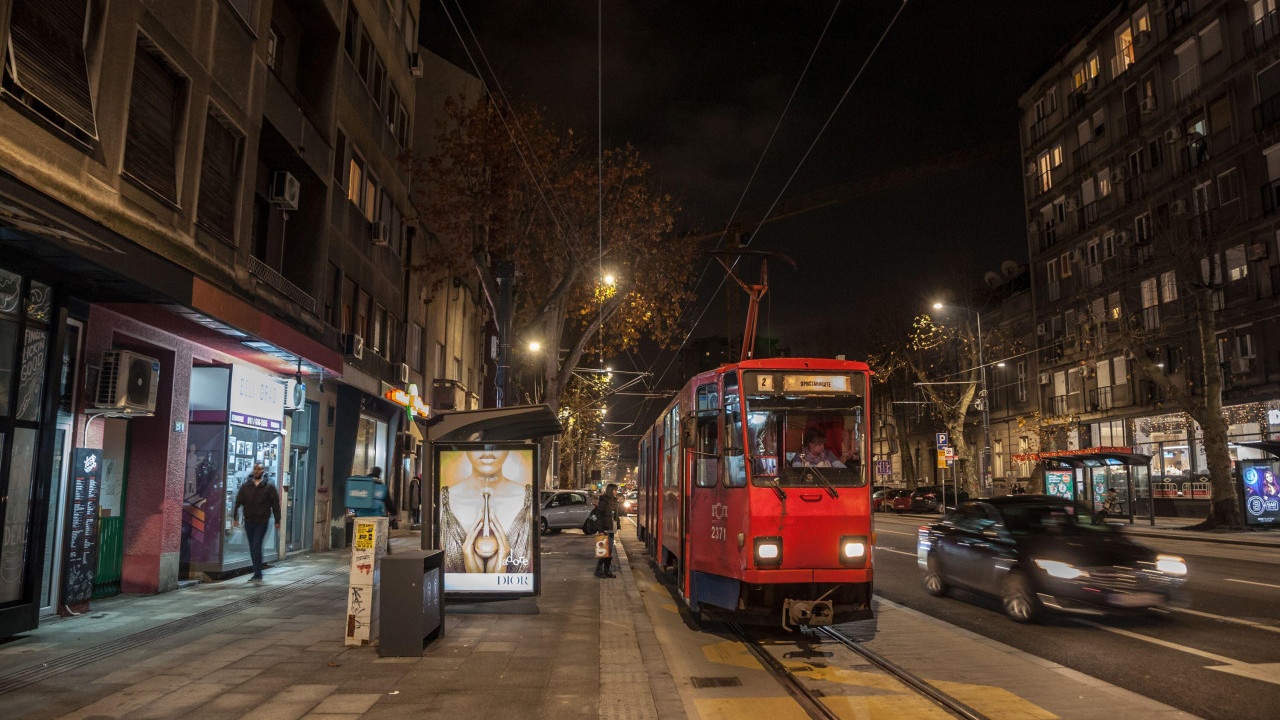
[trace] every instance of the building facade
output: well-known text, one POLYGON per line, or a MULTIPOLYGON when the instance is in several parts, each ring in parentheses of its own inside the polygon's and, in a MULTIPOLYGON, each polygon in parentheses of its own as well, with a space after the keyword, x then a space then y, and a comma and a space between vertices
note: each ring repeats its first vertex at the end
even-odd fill
MULTIPOLYGON (((1270 0, 1172 0, 1122 3, 1079 37, 1019 100, 1037 358, 1038 425, 1047 451, 1128 445, 1153 457, 1150 475, 1157 499, 1172 489, 1178 497, 1207 503, 1207 466, 1197 428, 1140 364, 1195 392, 1201 366, 1200 333, 1210 333, 1226 381, 1224 397, 1234 459, 1248 459, 1257 452, 1233 442, 1272 438, 1280 427, 1280 330, 1274 310, 1280 287, 1280 216, 1276 215, 1280 170, 1280 19, 1270 0), (1197 312, 1192 294, 1208 287, 1213 313, 1197 312)), ((1154 489, 1141 482, 1126 503, 1150 498, 1154 489)), ((1187 514, 1204 511, 1188 503, 1187 514)))

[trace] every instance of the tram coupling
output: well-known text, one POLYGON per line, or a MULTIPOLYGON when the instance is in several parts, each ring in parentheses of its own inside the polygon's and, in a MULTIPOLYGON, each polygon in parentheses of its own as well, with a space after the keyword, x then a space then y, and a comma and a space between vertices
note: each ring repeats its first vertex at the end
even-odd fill
POLYGON ((783 604, 782 623, 784 630, 789 631, 804 627, 820 627, 833 625, 834 609, 831 601, 823 599, 815 600, 800 600, 786 599, 783 604))

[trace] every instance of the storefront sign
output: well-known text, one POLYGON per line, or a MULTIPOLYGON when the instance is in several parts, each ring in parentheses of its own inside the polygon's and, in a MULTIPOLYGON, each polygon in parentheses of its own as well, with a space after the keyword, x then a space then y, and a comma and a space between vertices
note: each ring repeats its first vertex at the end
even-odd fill
POLYGON ((1072 500, 1074 495, 1074 471, 1046 471, 1045 476, 1046 490, 1046 494, 1053 496, 1060 497, 1067 500, 1072 500))
POLYGON ((429 414, 429 407, 418 394, 417 384, 410 384, 408 391, 395 388, 389 389, 384 394, 384 398, 407 409, 411 417, 418 415, 425 417, 429 414))
POLYGON ((784 392, 810 392, 814 393, 833 392, 848 392, 848 377, 843 375, 833 376, 793 375, 784 375, 784 392))
POLYGON ((1042 460, 1058 458, 1068 458, 1085 455, 1108 454, 1133 454, 1133 447, 1107 446, 1074 450, 1042 452, 1036 453, 1018 454, 1012 455, 1015 462, 1034 462, 1042 460))
POLYGON ((1270 467, 1263 465, 1251 465, 1243 468, 1242 474, 1245 496, 1246 525, 1273 525, 1280 524, 1280 484, 1275 473, 1270 467))
POLYGON ((232 370, 229 410, 231 423, 271 431, 281 431, 283 427, 284 405, 286 386, 282 380, 244 365, 235 365, 232 370))
POLYGON ((537 465, 536 446, 519 443, 500 444, 464 444, 435 447, 435 476, 439 484, 438 540, 445 553, 445 591, 455 593, 514 595, 535 595, 538 507, 534 500, 534 483, 537 465))
POLYGON ((97 554, 98 512, 102 459, 102 449, 76 448, 72 454, 71 479, 68 529, 69 533, 65 545, 64 566, 65 570, 62 602, 65 606, 87 602, 92 596, 97 554))

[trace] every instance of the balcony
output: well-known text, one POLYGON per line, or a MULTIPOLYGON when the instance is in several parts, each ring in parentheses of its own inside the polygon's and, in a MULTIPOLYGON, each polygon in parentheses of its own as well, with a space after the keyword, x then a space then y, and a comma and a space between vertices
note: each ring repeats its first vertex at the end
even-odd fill
POLYGON ((1267 13, 1247 30, 1244 35, 1246 47, 1252 52, 1259 50, 1273 42, 1280 34, 1280 12, 1272 11, 1267 13))
POLYGON ((1050 404, 1049 408, 1051 417, 1063 417, 1068 415, 1068 400, 1067 396, 1050 397, 1050 404))
POLYGON ((317 313, 317 304, 316 299, 256 257, 249 256, 249 272, 285 297, 296 303, 304 310, 313 315, 317 313))
POLYGON ((1200 81, 1199 64, 1193 66, 1174 78, 1173 85, 1175 99, 1176 103, 1181 104, 1190 101, 1199 90, 1200 86, 1200 81))
POLYGON ((1115 407, 1111 387, 1099 387, 1090 391, 1090 410, 1096 412, 1105 412, 1115 407))
POLYGON ((1083 86, 1072 91, 1067 97, 1067 107, 1069 113, 1074 113, 1084 108, 1087 102, 1087 92, 1083 86))
POLYGON ((1255 132, 1259 132, 1275 125, 1280 121, 1280 94, 1277 94, 1261 101, 1254 109, 1255 132))
POLYGON ((1048 117, 1044 117, 1037 120, 1031 125, 1030 132, 1031 141, 1034 142, 1043 137, 1047 133, 1048 127, 1048 117))

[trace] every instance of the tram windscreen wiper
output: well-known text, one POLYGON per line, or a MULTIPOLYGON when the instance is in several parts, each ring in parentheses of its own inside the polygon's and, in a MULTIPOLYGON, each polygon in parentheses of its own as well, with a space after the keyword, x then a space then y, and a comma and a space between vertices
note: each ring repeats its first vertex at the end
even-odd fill
POLYGON ((778 497, 782 506, 782 512, 785 516, 785 510, 787 497, 785 492, 782 488, 780 480, 775 475, 771 486, 775 493, 778 497))
POLYGON ((834 486, 816 466, 808 466, 804 468, 805 471, 813 471, 818 479, 833 499, 837 499, 839 496, 838 492, 834 486))

